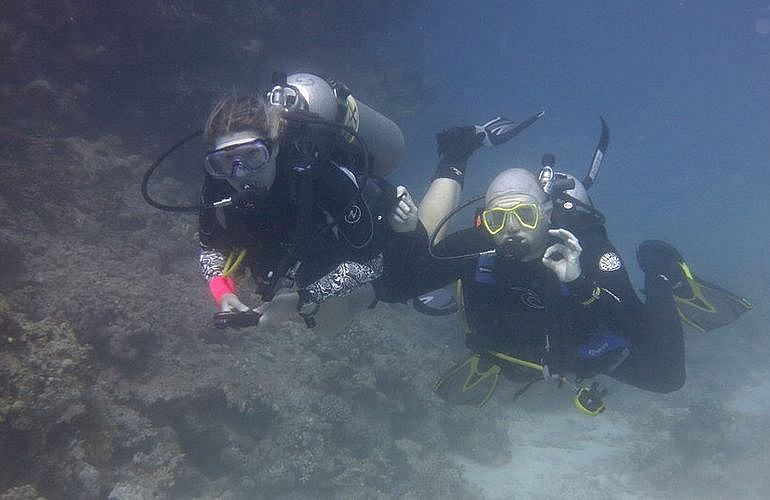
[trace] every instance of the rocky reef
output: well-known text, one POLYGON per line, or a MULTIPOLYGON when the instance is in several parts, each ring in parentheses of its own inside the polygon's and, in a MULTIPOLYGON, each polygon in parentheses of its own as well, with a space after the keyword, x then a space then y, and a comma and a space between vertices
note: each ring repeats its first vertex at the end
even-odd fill
MULTIPOLYGON (((17 135, 0 159, 5 178, 0 190, 0 440, 4 452, 0 472, 0 489, 7 498, 385 498, 477 498, 465 485, 461 470, 447 457, 462 452, 488 463, 506 461, 507 436, 492 407, 483 412, 448 407, 430 392, 434 377, 460 352, 460 333, 454 321, 422 318, 405 305, 379 306, 342 331, 324 334, 298 327, 257 335, 247 330, 222 332, 211 327, 212 305, 197 270, 195 217, 157 213, 143 203, 137 185, 148 159, 130 153, 115 135, 95 140, 17 135)), ((160 185, 168 192, 185 188, 179 182, 168 178, 160 185)))
MULTIPOLYGON (((374 71, 354 55, 340 68, 334 48, 359 41, 372 26, 362 25, 360 7, 344 2, 229 2, 215 7, 210 2, 142 1, 130 3, 70 1, 59 4, 34 1, 10 9, 0 26, 0 64, 7 79, 0 87, 0 111, 14 118, 0 126, 0 408, 0 499, 305 498, 477 498, 450 455, 461 452, 483 462, 498 463, 508 460, 506 429, 494 405, 484 411, 450 408, 431 393, 432 380, 461 353, 461 334, 452 318, 443 322, 420 317, 405 305, 378 306, 341 331, 323 334, 298 327, 258 335, 249 330, 220 332, 211 325, 213 306, 197 269, 196 217, 155 212, 142 201, 138 185, 155 149, 144 146, 171 143, 184 123, 199 123, 214 96, 234 80, 251 84, 272 65, 293 65, 312 60, 313 70, 350 74, 380 105, 404 96, 380 93, 385 78, 418 95, 422 82, 404 69, 374 71), (331 40, 329 25, 340 28, 331 40)), ((154 187, 165 201, 194 202, 197 185, 182 175, 159 176, 154 187)), ((367 18, 381 29, 408 11, 406 2, 367 2, 367 18)), ((391 112, 410 112, 411 104, 401 99, 391 112)))
POLYGON ((185 131, 185 124, 200 123, 216 95, 236 89, 254 89, 267 87, 272 71, 311 71, 345 80, 354 91, 365 90, 366 102, 394 113, 413 112, 426 102, 428 82, 402 61, 389 61, 366 49, 366 38, 407 20, 418 2, 379 0, 361 3, 336 0, 318 1, 233 0, 224 4, 202 0, 139 0, 135 2, 71 0, 60 2, 11 0, 4 8, 0 28, 0 113, 15 117, 15 126, 30 130, 62 133, 116 131, 122 136, 141 135, 162 136, 170 130, 185 131))

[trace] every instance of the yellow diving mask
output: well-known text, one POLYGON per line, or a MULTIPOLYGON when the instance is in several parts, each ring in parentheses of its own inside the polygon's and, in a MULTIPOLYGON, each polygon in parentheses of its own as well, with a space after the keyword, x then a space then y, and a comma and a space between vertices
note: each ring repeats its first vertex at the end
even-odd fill
POLYGON ((481 219, 485 228, 491 235, 495 235, 504 229, 506 222, 509 217, 513 217, 521 227, 530 230, 536 229, 540 220, 540 209, 538 205, 534 203, 520 203, 508 208, 497 207, 483 210, 481 214, 481 219))

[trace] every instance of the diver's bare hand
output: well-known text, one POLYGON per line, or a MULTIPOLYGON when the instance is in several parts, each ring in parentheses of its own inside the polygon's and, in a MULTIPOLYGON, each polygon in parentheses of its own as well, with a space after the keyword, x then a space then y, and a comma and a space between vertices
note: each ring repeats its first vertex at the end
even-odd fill
POLYGON ((273 299, 260 305, 257 310, 261 315, 260 321, 258 327, 260 330, 266 328, 275 329, 283 326, 287 324, 291 321, 301 321, 298 311, 299 296, 298 292, 286 290, 275 295, 273 299))
POLYGON ((220 307, 220 311, 225 312, 234 311, 238 311, 243 312, 252 310, 251 308, 242 303, 236 295, 232 293, 226 293, 221 297, 220 307))
POLYGON ((410 232, 416 229, 418 221, 418 209, 407 189, 403 186, 396 187, 397 203, 389 215, 388 220, 392 228, 396 232, 410 232))
POLYGON ((560 281, 566 283, 573 281, 579 277, 581 273, 580 256, 582 252, 582 248, 576 236, 572 233, 564 229, 552 229, 548 231, 550 236, 557 238, 561 241, 552 245, 546 249, 542 259, 543 264, 554 272, 560 281))

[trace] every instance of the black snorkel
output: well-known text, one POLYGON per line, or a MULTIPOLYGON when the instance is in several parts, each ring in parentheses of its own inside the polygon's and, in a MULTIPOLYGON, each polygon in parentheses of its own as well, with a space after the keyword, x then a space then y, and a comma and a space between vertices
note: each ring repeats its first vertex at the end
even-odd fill
POLYGON ((602 163, 608 147, 610 137, 609 133, 609 129, 605 120, 600 115, 601 126, 602 130, 601 131, 600 139, 595 149, 589 169, 583 181, 583 184, 587 190, 591 188, 599 174, 602 163))
MULTIPOLYGON (((554 203, 554 211, 558 203, 564 209, 573 211, 580 208, 581 213, 589 216, 593 224, 602 225, 606 222, 605 216, 591 204, 582 201, 566 192, 576 187, 576 180, 555 171, 556 159, 553 154, 547 153, 542 156, 542 168, 540 178, 543 189, 554 203)), ((468 200, 452 210, 440 220, 433 233, 429 236, 428 247, 428 253, 432 258, 440 260, 450 260, 468 258, 495 254, 498 250, 492 248, 483 251, 459 255, 444 256, 438 255, 434 252, 437 238, 441 231, 456 214, 486 197, 482 194, 468 200)), ((593 154, 591 163, 583 183, 587 191, 592 186, 599 174, 609 143, 609 129, 605 120, 601 117, 601 135, 593 154)), ((518 254, 521 250, 515 247, 517 242, 511 241, 507 249, 509 254, 518 254)))
POLYGON ((587 215, 593 218, 595 222, 601 225, 605 223, 605 218, 603 214, 589 203, 585 203, 566 192, 576 188, 576 183, 575 179, 554 171, 555 165, 555 155, 548 153, 543 155, 542 162, 542 168, 540 178, 543 189, 554 204, 554 211, 559 210, 558 206, 562 206, 561 210, 568 211, 572 211, 579 208, 583 214, 587 215))
MULTIPOLYGON (((565 213, 579 211, 593 219, 592 223, 603 225, 606 220, 604 215, 591 204, 578 199, 570 195, 567 191, 574 189, 576 184, 575 180, 555 171, 556 160, 553 154, 544 154, 541 161, 542 167, 540 176, 544 191, 550 196, 554 203, 554 210, 558 209, 557 205, 561 207, 561 211, 565 213), (550 177, 545 179, 542 177, 550 177)), ((610 136, 608 126, 605 120, 600 115, 601 129, 600 137, 596 146, 587 172, 582 182, 584 188, 587 192, 594 184, 600 172, 601 167, 608 148, 610 136)))

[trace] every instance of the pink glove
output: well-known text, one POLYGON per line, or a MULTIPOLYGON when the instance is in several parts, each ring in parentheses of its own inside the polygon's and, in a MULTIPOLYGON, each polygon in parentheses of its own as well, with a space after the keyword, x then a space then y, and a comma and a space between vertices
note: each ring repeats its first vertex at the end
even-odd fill
POLYGON ((223 276, 217 276, 211 279, 210 279, 208 283, 210 291, 218 307, 221 303, 222 299, 225 294, 235 294, 235 283, 232 278, 223 276))

